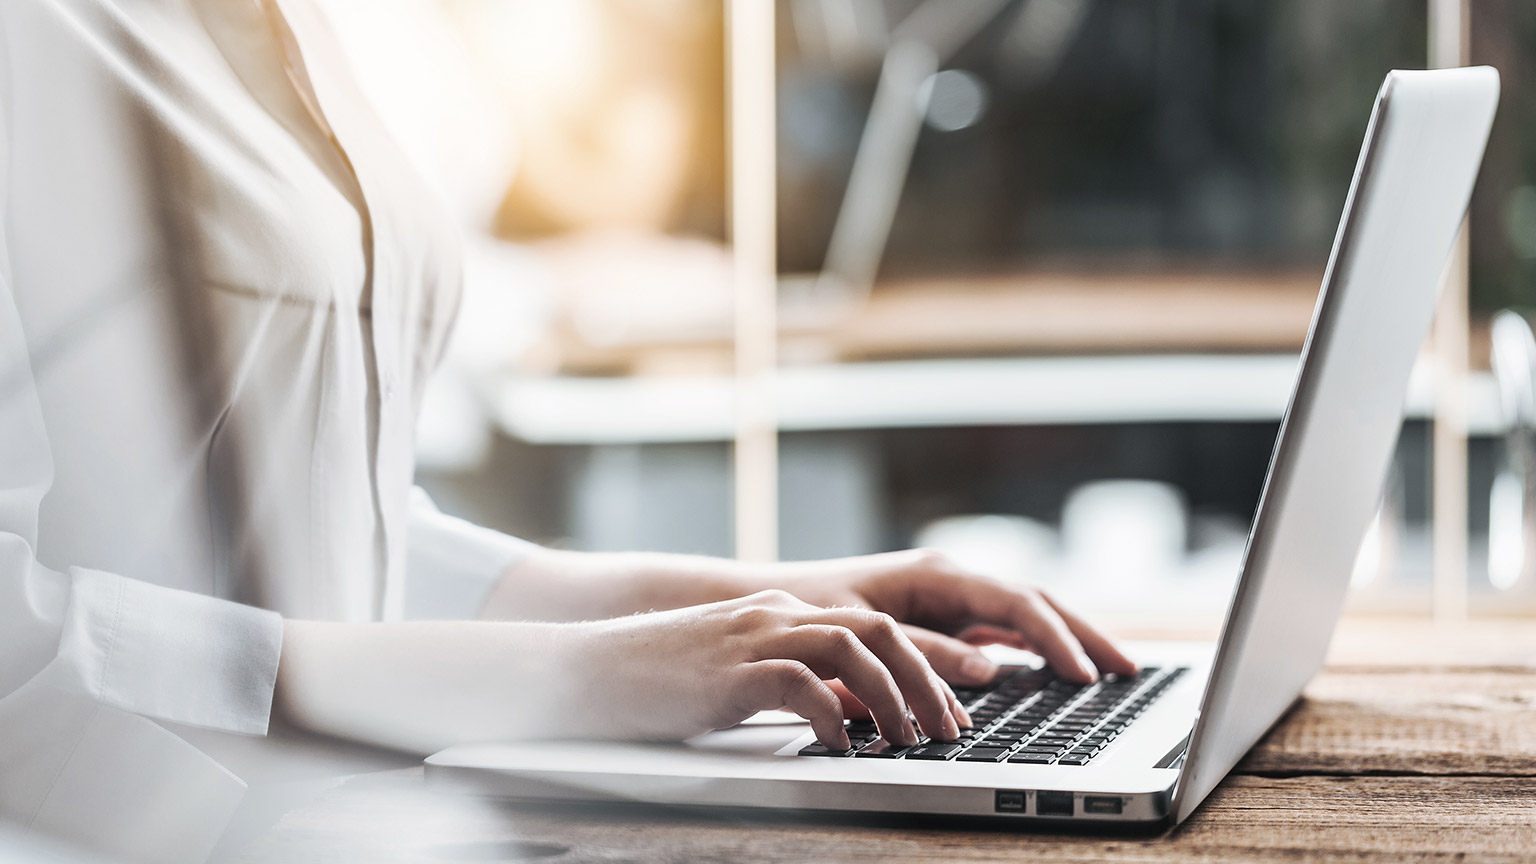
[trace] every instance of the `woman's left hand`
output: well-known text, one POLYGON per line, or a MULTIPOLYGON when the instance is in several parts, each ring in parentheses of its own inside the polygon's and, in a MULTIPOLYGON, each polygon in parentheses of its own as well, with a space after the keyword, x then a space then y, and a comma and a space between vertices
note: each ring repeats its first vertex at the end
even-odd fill
POLYGON ((997 666, 976 647, 983 644, 1003 644, 1040 654, 1064 679, 1088 684, 1102 672, 1131 676, 1138 667, 1106 637, 1041 591, 1029 586, 1012 586, 963 570, 940 552, 917 550, 776 566, 776 585, 805 601, 820 606, 852 606, 884 612, 902 622, 908 636, 945 680, 965 687, 986 684, 997 673, 997 666))

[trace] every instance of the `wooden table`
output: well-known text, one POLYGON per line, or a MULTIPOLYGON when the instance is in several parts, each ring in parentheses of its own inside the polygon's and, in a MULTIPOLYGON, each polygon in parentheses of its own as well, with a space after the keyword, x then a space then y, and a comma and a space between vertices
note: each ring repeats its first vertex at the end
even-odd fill
POLYGON ((1470 860, 1536 861, 1536 622, 1488 622, 1451 628, 1401 622, 1345 621, 1326 667, 1289 714, 1183 826, 1161 835, 1090 836, 965 825, 909 818, 685 811, 639 806, 521 804, 428 790, 418 769, 354 777, 311 805, 290 813, 244 852, 245 863, 544 860, 559 862, 1024 861, 1470 860))

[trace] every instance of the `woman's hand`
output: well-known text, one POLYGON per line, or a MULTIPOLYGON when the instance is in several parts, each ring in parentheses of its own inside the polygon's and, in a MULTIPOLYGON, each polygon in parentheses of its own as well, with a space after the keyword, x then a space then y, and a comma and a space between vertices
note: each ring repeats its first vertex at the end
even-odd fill
POLYGON ((904 623, 906 634, 945 680, 968 686, 987 683, 997 669, 975 646, 992 642, 1040 653, 1063 677, 1087 683, 1101 671, 1132 675, 1137 667, 1104 636, 1037 588, 1009 586, 963 570, 942 554, 922 549, 822 561, 757 566, 708 557, 643 553, 599 554, 541 550, 509 571, 487 601, 484 617, 502 620, 571 621, 613 617, 721 601, 779 587, 814 606, 867 608, 885 613, 904 623))
POLYGON ((994 642, 1028 650, 1041 655, 1064 678, 1085 683, 1096 679, 1100 671, 1133 675, 1138 668, 1103 635, 1037 588, 1008 585, 963 570, 942 554, 922 549, 858 557, 778 566, 776 584, 803 600, 821 606, 861 607, 883 612, 902 622, 908 636, 945 680, 967 686, 986 684, 998 670, 975 646, 994 642))
POLYGON ((824 679, 837 679, 870 711, 881 734, 895 744, 917 743, 909 711, 924 735, 950 740, 971 723, 955 696, 891 616, 867 609, 816 607, 773 589, 733 600, 601 621, 574 623, 426 622, 364 624, 287 621, 275 695, 276 713, 302 728, 423 754, 460 742, 549 737, 631 738, 677 740, 738 723, 760 710, 787 709, 808 719, 821 742, 838 749, 849 746, 841 700, 824 679))
POLYGON ((949 741, 971 723, 956 698, 891 616, 868 609, 815 607, 782 591, 770 590, 731 600, 577 626, 589 629, 579 668, 571 671, 590 684, 572 716, 589 719, 598 726, 579 730, 581 734, 674 740, 733 725, 761 710, 786 709, 806 718, 824 745, 841 749, 849 746, 841 700, 825 681, 836 678, 869 710, 883 738, 905 746, 918 741, 907 715, 908 706, 925 736, 949 741))

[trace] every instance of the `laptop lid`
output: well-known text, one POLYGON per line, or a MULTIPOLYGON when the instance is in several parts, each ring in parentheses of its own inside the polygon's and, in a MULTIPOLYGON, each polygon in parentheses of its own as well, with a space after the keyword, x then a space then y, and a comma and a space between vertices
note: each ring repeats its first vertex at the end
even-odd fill
POLYGON ((1390 72, 1378 94, 1325 275, 1290 402, 1284 415, 1234 593, 1174 801, 1175 820, 1182 822, 1291 704, 1320 668, 1341 610, 1358 547, 1377 508, 1401 423, 1409 376, 1436 309, 1443 268, 1464 216, 1498 101, 1500 76, 1491 67, 1390 72))

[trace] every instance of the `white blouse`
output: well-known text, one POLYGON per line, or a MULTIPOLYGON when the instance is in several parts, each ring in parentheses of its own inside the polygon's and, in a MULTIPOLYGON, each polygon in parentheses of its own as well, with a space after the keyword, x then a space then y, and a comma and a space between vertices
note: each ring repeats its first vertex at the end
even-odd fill
POLYGON ((3 0, 0 4, 0 578, 0 818, 135 861, 190 860, 205 855, 241 796, 242 782, 155 721, 254 735, 266 733, 281 642, 281 617, 360 621, 403 618, 416 595, 470 617, 495 577, 526 551, 524 542, 443 516, 412 489, 413 431, 424 384, 442 354, 459 299, 459 258, 450 223, 370 111, 324 21, 308 0, 3 0))

